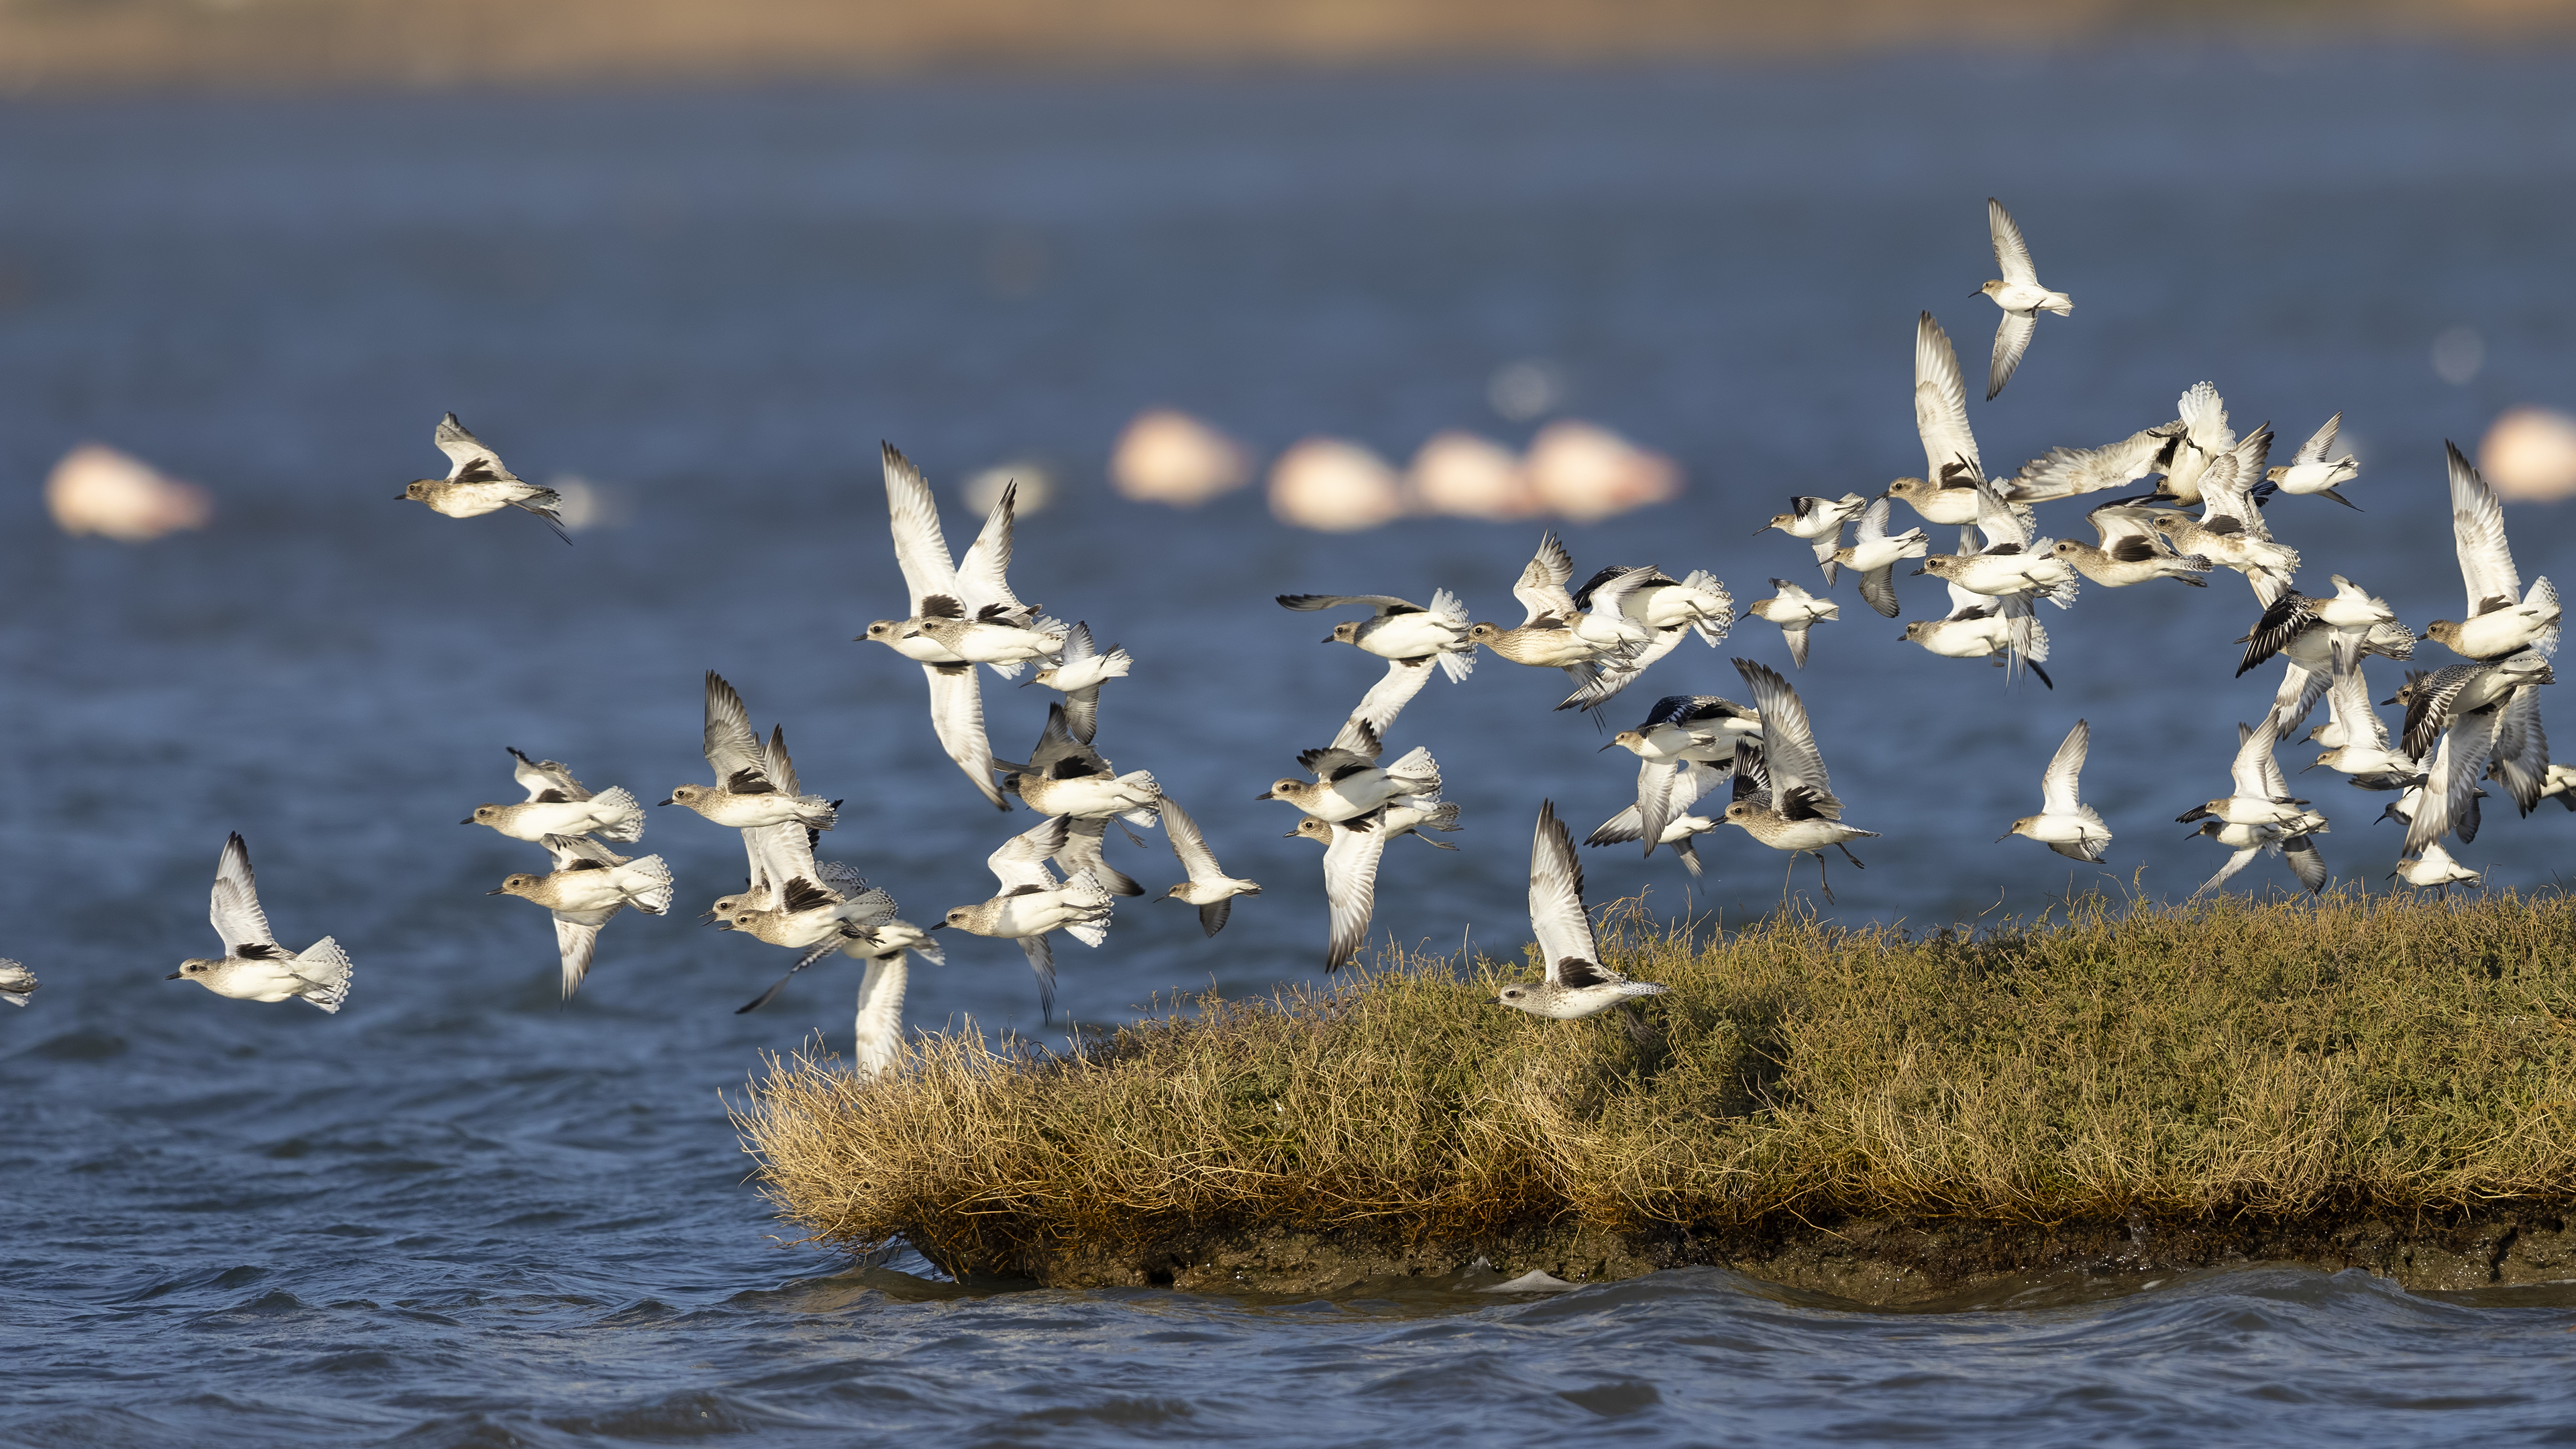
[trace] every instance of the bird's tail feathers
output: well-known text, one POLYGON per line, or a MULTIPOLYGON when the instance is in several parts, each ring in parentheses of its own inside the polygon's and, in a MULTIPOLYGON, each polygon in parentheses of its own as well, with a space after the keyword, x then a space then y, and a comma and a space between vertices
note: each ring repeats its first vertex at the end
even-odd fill
POLYGON ((596 794, 590 802, 595 823, 590 833, 603 839, 623 843, 631 843, 641 839, 646 819, 645 813, 634 795, 624 787, 618 786, 596 794))
POLYGON ((353 972, 353 963, 333 938, 325 936, 297 956, 294 973, 312 985, 312 989, 299 993, 304 1000, 328 1013, 336 1013, 345 1001, 353 972))
POLYGON ((1151 828, 1158 824, 1162 791, 1150 772, 1138 770, 1119 777, 1121 785, 1129 790, 1147 797, 1151 803, 1121 813, 1120 818, 1138 828, 1151 828))
POLYGON ((649 914, 666 914, 674 893, 674 878, 665 861, 658 855, 646 855, 617 868, 628 893, 628 903, 649 914))

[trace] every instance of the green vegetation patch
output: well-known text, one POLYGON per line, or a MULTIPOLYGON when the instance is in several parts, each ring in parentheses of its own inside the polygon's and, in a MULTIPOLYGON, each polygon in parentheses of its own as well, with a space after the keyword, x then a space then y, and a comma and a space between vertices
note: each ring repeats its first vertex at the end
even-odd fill
POLYGON ((2338 895, 2300 902, 2155 908, 2081 899, 2057 921, 1967 935, 1843 929, 1792 916, 1726 935, 1615 913, 1602 942, 1616 969, 1673 988, 1646 1006, 1653 1031, 1641 1040, 1617 1015, 1561 1024, 1488 1005, 1500 983, 1536 973, 1522 962, 1403 957, 1329 988, 1291 988, 1266 1001, 1213 1000, 1106 1034, 1071 1059, 997 1051, 976 1034, 922 1038, 898 1073, 858 1080, 829 1060, 775 1059, 736 1117, 763 1189, 785 1217, 819 1239, 867 1246, 903 1237, 950 1271, 1005 1270, 1072 1243, 1112 1254, 1190 1235, 1361 1230, 1386 1243, 1436 1244, 1554 1224, 1630 1234, 1850 1218, 2045 1226, 2080 1221, 2304 1221, 2576 1200, 2576 902, 2499 893, 2472 902, 2338 895))

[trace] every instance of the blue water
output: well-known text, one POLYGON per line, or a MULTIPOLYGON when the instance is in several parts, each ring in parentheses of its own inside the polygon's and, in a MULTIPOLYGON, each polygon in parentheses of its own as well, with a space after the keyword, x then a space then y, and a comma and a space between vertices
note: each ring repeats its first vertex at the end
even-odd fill
MULTIPOLYGON (((2571 405, 2576 62, 2559 55, 2183 50, 2002 61, 1936 56, 1748 71, 945 82, 776 93, 60 102, 0 106, 0 652, 6 953, 45 979, 32 1008, 0 1013, 0 1306, 11 1350, 0 1440, 29 1444, 1128 1439, 1349 1443, 1579 1434, 1657 1442, 2524 1442, 2567 1424, 2576 1298, 2541 1289, 2474 1305, 2287 1269, 2113 1285, 2039 1279, 1939 1313, 1867 1314, 1699 1271, 1513 1304, 1432 1285, 1387 1299, 1245 1303, 1160 1293, 969 1292, 780 1241, 723 1115, 768 1050, 847 1041, 850 977, 833 967, 743 1018, 781 953, 673 918, 612 923, 588 988, 562 1006, 543 914, 482 893, 536 852, 456 819, 508 791, 506 744, 653 798, 699 776, 699 673, 717 667, 788 734, 809 785, 853 802, 829 844, 925 918, 990 891, 981 859, 1013 824, 976 803, 929 737, 917 669, 848 637, 899 608, 873 446, 893 439, 946 487, 1003 458, 1049 458, 1061 491, 1020 535, 1020 591, 1138 655, 1105 704, 1101 747, 1191 805, 1230 870, 1268 883, 1212 944, 1185 910, 1127 902, 1104 949, 1063 948, 1063 1020, 1118 1021, 1172 989, 1250 993, 1319 975, 1324 916, 1313 850, 1254 792, 1334 725, 1376 671, 1272 593, 1452 589, 1495 618, 1540 526, 1412 520, 1354 540, 1284 530, 1249 491, 1189 514, 1117 502, 1099 479, 1109 439, 1143 405, 1181 405, 1271 451, 1318 431, 1404 455, 1444 425, 1524 439, 1483 401, 1496 366, 1545 356, 1572 379, 1567 407, 1677 457, 1692 485, 1673 505, 1567 533, 1578 562, 1714 568, 1745 602, 1809 570, 1800 545, 1747 532, 1788 493, 1870 490, 1920 466, 1907 400, 1913 313, 1930 306, 1977 359, 1992 328, 1981 199, 2005 195, 2077 316, 2049 321, 2008 393, 1971 411, 1990 467, 2159 422, 2201 377, 2293 443, 2338 407, 2367 462, 2353 512, 2286 500, 2275 530, 2421 622, 2458 604, 2439 451, 2519 401, 2571 405), (341 1015, 225 1001, 161 976, 210 944, 204 890, 226 831, 248 836, 280 935, 346 943, 360 974, 341 1015), (452 408, 529 477, 576 472, 617 491, 632 519, 563 547, 527 518, 446 521, 392 501, 452 408), (217 492, 215 527, 141 548, 59 536, 37 497, 52 460, 85 438, 125 447, 217 492), (2430 341, 2454 325, 2483 334, 2485 369, 2465 387, 2434 378, 2430 341)), ((1886 834, 1836 877, 1840 918, 1933 924, 2029 911, 2105 877, 2178 897, 2218 863, 2169 818, 2212 793, 2271 680, 2230 678, 2253 601, 2231 575, 2207 591, 2088 588, 2056 633, 2053 693, 1911 649, 1852 600, 1798 679, 1851 820, 1886 834), (2087 788, 2120 837, 2099 874, 1994 835, 2035 806, 2038 771, 2079 714, 2095 726, 2087 788)), ((1555 702, 1561 678, 1488 659, 1466 685, 1431 684, 1396 740, 1432 743, 1469 822, 1454 856, 1402 846, 1381 877, 1380 940, 1517 950, 1527 825, 1543 795, 1584 826, 1623 804, 1634 768, 1555 702)), ((1592 892, 1748 918, 1778 905, 1780 864, 1727 834, 1696 891, 1674 861, 1594 852, 1592 892)), ((968 940, 913 985, 913 1020, 1043 1032, 1017 950, 968 940)), ((2490 817, 2468 861, 2517 886, 2552 882, 2576 819, 2490 817)), ((662 810, 645 838, 699 903, 740 877, 735 833, 662 810)), ((2397 846, 2373 797, 2320 783, 2337 874, 2379 887, 2397 846)), ((1685 644, 1637 693, 1740 689, 1727 656, 1787 662, 1775 629, 1749 621, 1720 653, 1685 644)), ((2510 511, 2522 571, 2565 576, 2576 513, 2510 511)), ((997 748, 1034 738, 1043 701, 987 683, 997 748)), ((1117 846, 1116 862, 1158 888, 1169 858, 1117 846)))

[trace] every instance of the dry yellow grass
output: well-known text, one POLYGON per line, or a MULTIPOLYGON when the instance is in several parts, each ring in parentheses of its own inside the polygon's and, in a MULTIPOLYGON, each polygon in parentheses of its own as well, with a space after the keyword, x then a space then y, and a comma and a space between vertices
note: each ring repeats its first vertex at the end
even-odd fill
POLYGON ((1835 928, 1794 918, 1699 942, 1632 914, 1611 923, 1604 951, 1619 968, 1674 988, 1650 1007, 1661 1039, 1641 1045, 1612 1018, 1554 1024, 1485 1004, 1499 982, 1531 974, 1524 962, 1399 959, 1353 981, 1256 1002, 1210 1001, 1111 1033, 1079 1059, 1000 1055, 972 1036, 923 1039, 899 1076, 857 1081, 827 1061, 777 1060, 737 1116, 764 1192, 813 1238, 859 1245, 904 1238, 950 1270, 1003 1269, 1070 1242, 1118 1252, 1189 1234, 1364 1229, 1387 1242, 1421 1244, 1567 1221, 1618 1233, 1844 1218, 2056 1224, 2078 1221, 2292 1219, 2576 1200, 2576 901, 2500 893, 2470 903, 2382 897, 2161 909, 2082 900, 2060 922, 1963 937, 1835 928))

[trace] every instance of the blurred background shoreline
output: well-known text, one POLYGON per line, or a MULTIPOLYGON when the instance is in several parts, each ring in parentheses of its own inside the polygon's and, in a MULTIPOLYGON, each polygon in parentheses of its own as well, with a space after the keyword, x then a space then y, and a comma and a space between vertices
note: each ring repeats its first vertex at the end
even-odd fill
POLYGON ((1213 6, 1188 0, 1118 0, 1078 5, 982 0, 923 6, 896 0, 777 0, 721 5, 688 0, 0 0, 0 95, 67 95, 172 90, 245 91, 635 84, 734 84, 983 70, 1078 74, 1185 68, 1295 69, 1474 64, 1721 63, 1918 49, 2024 53, 2152 41, 2346 44, 2400 41, 2502 46, 2576 38, 2576 4, 2566 0, 2240 0, 1844 0, 1790 7, 1751 0, 1605 0, 1573 6, 1542 0, 1270 0, 1213 6))

